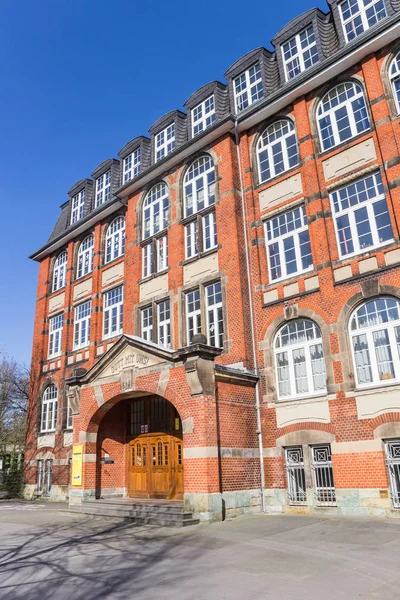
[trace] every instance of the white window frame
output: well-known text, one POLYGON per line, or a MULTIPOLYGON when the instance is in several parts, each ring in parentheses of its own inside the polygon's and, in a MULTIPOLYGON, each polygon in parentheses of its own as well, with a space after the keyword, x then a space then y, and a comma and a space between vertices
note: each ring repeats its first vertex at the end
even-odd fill
POLYGON ((383 6, 385 13, 381 18, 371 25, 368 23, 367 10, 380 3, 381 0, 369 0, 369 6, 364 5, 365 0, 354 0, 357 5, 358 10, 345 19, 343 12, 343 6, 346 2, 348 5, 350 1, 345 0, 338 4, 339 13, 346 42, 348 42, 354 39, 375 25, 381 20, 387 16, 387 13, 385 4, 385 0, 382 0, 383 6), (358 17, 360 17, 362 26, 362 30, 357 34, 353 25, 352 32, 355 34, 350 38, 346 26, 348 24, 354 23, 354 20, 358 17))
POLYGON ((74 312, 74 350, 84 348, 90 345, 90 332, 91 310, 91 302, 90 300, 75 306, 74 312))
POLYGON ((233 85, 236 113, 240 113, 247 108, 264 97, 264 94, 260 62, 257 62, 233 79, 233 85))
POLYGON ((192 258, 198 255, 199 252, 198 247, 198 220, 196 219, 185 225, 185 259, 192 258))
POLYGON ((53 273, 52 292, 57 291, 65 287, 66 283, 66 273, 68 258, 67 250, 63 250, 57 257, 54 263, 53 273))
POLYGON ((172 152, 173 152, 176 147, 176 128, 175 123, 172 123, 155 135, 155 162, 159 161, 172 152))
POLYGON ((216 188, 215 166, 212 158, 208 155, 204 155, 192 163, 185 174, 184 183, 184 211, 185 217, 193 216, 197 213, 215 204, 216 188), (190 204, 187 200, 191 198, 190 204), (189 188, 191 191, 189 194, 189 188))
POLYGON ((53 384, 46 387, 42 397, 41 415, 40 430, 41 433, 52 432, 56 430, 57 421, 58 405, 58 388, 53 384))
POLYGON ((202 321, 201 308, 201 296, 200 289, 196 287, 196 289, 186 292, 185 296, 186 318, 186 328, 187 342, 188 346, 191 343, 193 335, 201 333, 201 325, 202 321), (195 305, 198 305, 194 310, 190 311, 189 306, 190 299, 193 295, 198 297, 193 298, 195 305), (191 328, 193 331, 191 336, 191 328), (191 322, 193 326, 191 327, 191 322))
POLYGON ((168 267, 168 236, 164 235, 155 239, 156 245, 156 272, 159 273, 167 269, 168 267))
POLYGON ((300 205, 273 217, 264 222, 269 281, 274 283, 313 270, 312 253, 311 256, 311 264, 305 268, 302 267, 302 259, 301 252, 300 235, 306 232, 308 233, 308 244, 311 249, 307 218, 304 205, 300 205), (296 213, 303 224, 301 227, 294 227, 291 229, 287 226, 287 232, 270 238, 270 232, 273 234, 273 223, 284 218, 286 223, 290 223, 289 217, 293 214, 293 222, 296 217, 296 213), (285 241, 289 240, 292 237, 296 264, 298 268, 294 271, 288 274, 287 267, 287 263, 285 259, 285 241), (278 243, 281 276, 274 278, 273 275, 271 252, 271 246, 278 243))
POLYGON ((117 259, 124 255, 125 249, 125 216, 119 216, 110 223, 107 229, 105 240, 105 264, 117 259))
POLYGON ((281 47, 286 81, 289 81, 318 62, 319 58, 318 51, 314 29, 312 23, 296 35, 286 42, 283 43, 281 47), (310 30, 313 37, 313 42, 309 43, 303 48, 301 38, 302 34, 307 34, 310 30), (295 72, 290 76, 289 63, 294 62, 297 58, 298 72, 295 72), (313 59, 311 65, 306 66, 305 54, 309 51, 309 56, 313 59), (291 52, 294 51, 288 59, 284 56, 287 47, 291 52), (310 51, 314 48, 317 50, 316 56, 310 51))
POLYGON ((73 429, 73 419, 72 408, 70 403, 68 400, 67 405, 67 410, 66 425, 66 429, 70 430, 73 429))
POLYGON ((389 74, 393 94, 396 106, 397 112, 399 115, 400 113, 400 51, 394 58, 390 65, 389 74), (399 86, 396 90, 396 82, 399 86))
POLYGON ((141 336, 144 340, 148 341, 153 342, 154 337, 153 328, 153 306, 149 306, 141 309, 141 336))
POLYGON ((139 147, 123 159, 123 183, 126 184, 126 183, 139 175, 141 167, 141 151, 139 147))
POLYGON ((157 342, 158 344, 171 349, 171 314, 170 301, 171 300, 167 299, 157 303, 157 342))
POLYGON ((257 143, 257 160, 258 166, 259 182, 263 183, 283 174, 287 171, 296 167, 299 165, 299 151, 297 137, 294 123, 288 119, 282 119, 273 123, 266 128, 261 135, 257 143), (268 163, 270 174, 269 178, 265 176, 262 171, 261 156, 262 153, 266 153, 268 158, 268 163), (295 140, 296 155, 289 156, 289 151, 294 145, 288 146, 293 136, 295 140), (283 161, 277 162, 274 153, 274 149, 280 149, 283 161), (283 170, 277 170, 277 166, 283 163, 283 170))
POLYGON ((53 358, 61 356, 62 352, 62 338, 64 322, 64 313, 59 314, 49 318, 49 329, 48 352, 48 359, 53 358))
POLYGON ((147 193, 143 203, 142 216, 142 240, 146 240, 168 228, 169 206, 169 196, 168 187, 163 181, 153 186, 148 193, 147 193))
POLYGON ((103 339, 107 339, 122 334, 123 330, 123 286, 119 286, 103 293, 103 339), (115 326, 113 326, 113 321, 115 322, 115 326), (110 303, 111 299, 113 303, 110 303))
POLYGON ((83 218, 84 214, 85 194, 85 190, 83 189, 74 196, 72 197, 71 202, 71 218, 70 223, 71 225, 77 222, 83 218))
POLYGON ((390 494, 392 506, 393 509, 400 509, 400 439, 389 439, 385 441, 386 462, 388 470, 390 487, 390 494))
POLYGON ((191 112, 192 120, 192 137, 194 137, 202 132, 209 127, 216 121, 215 98, 214 94, 211 94, 210 96, 193 108, 191 112))
POLYGON ((216 219, 216 214, 215 210, 208 213, 202 217, 203 244, 202 252, 206 252, 212 250, 218 246, 217 234, 216 219))
MULTIPOLYGON (((357 389, 365 389, 377 387, 382 387, 400 382, 400 358, 399 354, 400 350, 397 346, 395 329, 400 327, 400 303, 397 299, 384 296, 380 296, 372 300, 368 300, 360 305, 352 314, 349 321, 349 333, 351 350, 354 369, 355 379, 357 389), (397 308, 398 318, 385 321, 364 327, 353 328, 353 324, 357 324, 357 315, 358 311, 368 304, 372 305, 381 300, 390 300, 397 308), (374 333, 382 332, 384 329, 387 333, 393 366, 394 377, 380 377, 379 373, 377 353, 375 349, 374 337, 374 333), (358 375, 356 354, 354 348, 354 342, 356 337, 362 337, 365 336, 367 347, 367 351, 369 358, 369 366, 373 380, 365 383, 360 383, 358 375)), ((366 354, 364 351, 364 358, 366 354)))
POLYGON ((312 369, 311 346, 321 346, 324 369, 323 373, 326 378, 326 365, 323 346, 322 334, 317 324, 313 321, 309 319, 299 318, 282 326, 277 333, 274 340, 274 353, 275 373, 277 384, 277 393, 278 399, 283 401, 308 398, 326 395, 327 391, 327 387, 315 390, 314 386, 312 369), (311 324, 314 337, 310 339, 306 339, 285 345, 282 345, 281 339, 282 333, 287 328, 293 323, 298 323, 303 321, 311 324), (299 350, 304 350, 306 372, 306 376, 308 391, 303 393, 297 392, 295 386, 296 380, 293 353, 299 350), (288 380, 290 384, 290 393, 284 396, 280 391, 278 355, 286 352, 288 365, 287 367, 289 374, 288 380))
POLYGON ((92 272, 93 268, 94 246, 94 234, 89 234, 79 245, 77 260, 77 279, 78 279, 92 272))
POLYGON ((208 344, 215 347, 223 348, 224 332, 223 312, 222 291, 222 286, 220 281, 219 281, 206 285, 204 289, 205 293, 207 322, 207 336, 208 344))
MULTIPOLYGON (((341 144, 348 142, 355 137, 364 133, 370 130, 371 125, 364 92, 360 84, 352 81, 348 81, 339 84, 330 89, 324 96, 319 103, 316 111, 321 151, 327 151, 332 149, 341 144), (342 108, 346 108, 346 110, 351 136, 345 139, 341 140, 336 115, 337 111, 342 108), (369 126, 358 131, 353 106, 354 102, 361 99, 363 100, 366 117, 369 126), (321 120, 329 118, 333 141, 332 145, 326 147, 325 142, 328 138, 324 140, 321 125, 321 120), (345 94, 347 96, 351 89, 354 91, 354 95, 344 100, 332 107, 324 108, 324 103, 327 102, 330 96, 345 94)), ((359 122, 363 122, 362 118, 359 122)), ((356 109, 361 110, 361 107, 356 109)))
POLYGON ((96 207, 101 205, 108 201, 111 197, 111 170, 106 171, 106 172, 96 179, 96 207))
POLYGON ((153 274, 153 243, 151 242, 142 247, 142 278, 145 279, 153 274))
POLYGON ((380 173, 378 172, 356 180, 330 193, 330 200, 337 244, 340 258, 347 258, 361 254, 361 253, 385 246, 393 241, 393 236, 384 241, 380 241, 374 210, 374 206, 377 202, 386 201, 386 208, 393 235, 393 229, 387 204, 387 201, 380 173), (344 209, 335 209, 335 201, 337 197, 339 203, 340 192, 363 182, 371 181, 372 179, 376 193, 375 197, 367 199, 357 204, 352 205, 344 209), (355 212, 363 207, 367 211, 371 234, 373 242, 370 246, 361 247, 357 229, 357 225, 355 217, 355 212), (343 253, 341 247, 337 220, 346 216, 349 218, 349 227, 354 248, 354 252, 343 253), (380 186, 382 191, 378 191, 380 186))

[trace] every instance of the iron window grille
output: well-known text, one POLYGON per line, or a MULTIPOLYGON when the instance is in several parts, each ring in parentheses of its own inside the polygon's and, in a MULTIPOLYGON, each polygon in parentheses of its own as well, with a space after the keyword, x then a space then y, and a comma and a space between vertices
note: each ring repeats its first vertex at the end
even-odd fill
POLYGON ((41 459, 37 461, 37 494, 46 496, 50 494, 52 483, 53 459, 47 459, 45 460, 41 459))
POLYGON ((290 447, 285 449, 286 465, 287 487, 288 500, 290 505, 305 505, 307 502, 306 482, 303 449, 300 445, 299 447, 290 447))
POLYGON ((319 58, 314 31, 312 26, 309 26, 290 40, 282 45, 282 52, 285 70, 285 76, 287 81, 295 77, 316 63, 319 58))
POLYGON ((139 175, 141 168, 141 155, 140 148, 137 148, 136 150, 123 159, 123 183, 126 183, 135 177, 139 175))
POLYGON ((319 104, 317 111, 317 118, 322 149, 327 150, 334 147, 343 142, 347 141, 370 128, 370 123, 365 101, 364 93, 361 86, 353 82, 346 82, 338 85, 330 90, 322 99, 319 104))
POLYGON ((395 440, 389 440, 385 442, 386 458, 386 462, 389 474, 390 490, 391 501, 393 509, 400 509, 400 439, 395 440))
POLYGON ((312 461, 312 469, 314 485, 314 494, 317 505, 322 506, 336 506, 336 494, 332 461, 331 449, 329 444, 311 447, 312 461))
POLYGON ((346 41, 348 42, 355 38, 373 26, 382 19, 386 17, 386 10, 384 0, 346 0, 339 4, 339 10, 346 41))
POLYGON ((381 176, 378 172, 344 186, 330 194, 331 202, 340 257, 347 257, 359 254, 369 248, 376 248, 393 241, 393 231, 381 176))
POLYGON ((326 393, 326 370, 322 342, 322 337, 320 329, 314 322, 308 319, 296 319, 286 324, 279 330, 275 340, 275 360, 279 399, 304 398, 319 395, 326 393))
POLYGON ((249 106, 261 99, 264 95, 263 88, 260 63, 257 63, 236 78, 235 78, 233 82, 236 112, 238 113, 244 110, 249 106))
POLYGON ((77 278, 80 278, 92 272, 93 268, 94 244, 94 237, 92 233, 83 240, 79 246, 77 261, 77 278))
POLYGON ((111 196, 111 170, 109 170, 98 178, 97 177, 96 184, 96 207, 101 205, 110 200, 111 196))
POLYGON ((262 134, 257 144, 257 155, 260 183, 265 182, 282 173, 298 165, 299 161, 298 143, 296 138, 295 127, 292 121, 288 120, 280 120, 270 125, 262 134))
POLYGON ((357 387, 370 387, 374 385, 381 385, 390 384, 396 381, 400 381, 400 303, 396 298, 380 297, 364 303, 354 312, 350 321, 349 332, 352 348, 354 365, 356 373, 357 387))
POLYGON ((71 205, 71 224, 75 223, 82 219, 84 215, 85 191, 86 190, 82 190, 72 198, 71 205))
POLYGON ((390 71, 390 78, 393 90, 393 92, 396 104, 397 112, 400 113, 400 51, 393 60, 391 64, 390 71))
POLYGON ((193 137, 197 135, 213 124, 216 120, 215 103, 215 99, 213 94, 206 99, 194 108, 192 110, 192 133, 193 137))
POLYGON ((313 269, 311 250, 307 219, 304 205, 280 214, 265 222, 265 230, 267 241, 267 249, 269 276, 269 281, 277 281, 301 273, 309 271, 313 269))
POLYGON ((176 137, 175 124, 173 123, 167 127, 155 136, 155 146, 156 156, 155 158, 156 162, 160 160, 166 156, 174 150, 176 146, 176 137))

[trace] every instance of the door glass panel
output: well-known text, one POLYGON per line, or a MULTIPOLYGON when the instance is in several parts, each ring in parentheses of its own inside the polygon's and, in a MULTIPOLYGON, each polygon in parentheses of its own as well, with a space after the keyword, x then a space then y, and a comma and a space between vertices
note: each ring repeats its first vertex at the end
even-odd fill
POLYGON ((182 446, 183 445, 179 444, 178 445, 177 459, 178 465, 182 465, 182 446))
POLYGON ((158 465, 161 466, 162 466, 163 462, 163 446, 161 442, 158 442, 158 465))
POLYGON ((139 442, 136 446, 136 466, 142 466, 142 454, 141 449, 142 451, 141 445, 139 442))
POLYGON ((164 465, 166 466, 168 465, 169 457, 169 446, 166 442, 166 444, 164 444, 164 465))
POLYGON ((135 449, 133 446, 131 449, 131 465, 134 466, 135 466, 135 449))

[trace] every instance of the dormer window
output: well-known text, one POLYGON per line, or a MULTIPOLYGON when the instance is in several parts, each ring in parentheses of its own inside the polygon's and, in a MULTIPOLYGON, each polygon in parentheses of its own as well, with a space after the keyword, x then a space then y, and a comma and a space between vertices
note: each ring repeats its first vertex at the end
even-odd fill
POLYGON ((96 179, 96 207, 100 206, 109 200, 111 196, 111 170, 108 171, 96 179))
POLYGON ((260 63, 257 63, 234 79, 233 85, 234 87, 235 102, 236 112, 238 113, 244 110, 249 106, 262 98, 264 94, 263 89, 260 63))
POLYGON ((174 150, 176 146, 175 131, 175 123, 172 123, 166 128, 160 132, 155 136, 155 144, 156 162, 160 160, 166 156, 174 150))
POLYGON ((304 30, 287 42, 283 44, 282 49, 283 58, 285 70, 285 76, 287 81, 295 77, 313 65, 318 61, 318 52, 313 27, 311 26, 304 30))
POLYGON ((215 106, 215 99, 213 94, 194 108, 192 111, 192 135, 196 136, 214 123, 216 119, 215 106))
POLYGON ((126 183, 135 177, 139 175, 140 171, 141 163, 141 157, 140 148, 137 148, 136 150, 123 159, 123 183, 126 183))
POLYGON ((82 190, 72 198, 71 203, 71 225, 82 219, 84 215, 85 191, 86 190, 82 190))
POLYGON ((355 38, 376 24, 377 22, 386 17, 386 10, 384 0, 346 0, 339 4, 340 14, 347 43, 355 38))

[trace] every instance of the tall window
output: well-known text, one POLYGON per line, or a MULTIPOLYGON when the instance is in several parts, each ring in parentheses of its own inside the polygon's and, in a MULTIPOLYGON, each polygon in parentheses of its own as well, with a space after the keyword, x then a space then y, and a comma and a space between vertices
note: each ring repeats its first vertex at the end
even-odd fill
POLYGON ((307 495, 305 469, 303 450, 302 446, 297 447, 289 447, 285 449, 287 485, 289 505, 299 505, 306 504, 307 500, 307 495))
POLYGON ((362 304, 354 313, 350 321, 350 336, 357 382, 358 387, 390 383, 400 380, 400 323, 399 300, 392 298, 380 297, 362 304))
POLYGON ((214 207, 215 203, 215 170, 213 160, 208 156, 203 156, 194 162, 189 168, 186 174, 184 182, 184 196, 185 214, 186 218, 192 217, 189 222, 185 225, 185 240, 186 258, 190 258, 217 246, 216 216, 214 207))
POLYGON ((165 231, 168 225, 169 198, 167 185, 163 182, 161 182, 152 187, 148 193, 143 204, 143 226, 142 237, 145 243, 142 249, 142 274, 143 278, 164 270, 168 267, 168 239, 165 231))
POLYGON ((142 338, 148 341, 152 341, 162 346, 169 348, 171 347, 171 332, 170 309, 170 300, 169 299, 159 302, 154 302, 149 306, 141 309, 141 334, 142 338))
POLYGON ((286 80, 290 80, 315 64, 318 60, 318 52, 316 44, 315 36, 312 25, 310 26, 282 45, 282 50, 286 80))
POLYGON ((213 124, 216 120, 215 103, 215 99, 213 94, 205 100, 196 106, 192 111, 192 135, 194 136, 200 133, 213 124))
POLYGON ((66 275, 67 261, 68 257, 67 255, 67 251, 64 250, 59 254, 54 263, 53 278, 52 293, 64 287, 66 283, 66 275))
POLYGON ((58 403, 58 391, 56 385, 49 385, 45 390, 42 400, 41 423, 41 432, 45 432, 54 431, 56 428, 57 417, 58 403))
POLYGON ((298 165, 299 159, 298 147, 294 124, 289 120, 282 120, 272 124, 264 131, 259 140, 257 146, 257 153, 260 183, 266 181, 298 165))
POLYGON ((391 64, 390 71, 390 78, 393 90, 394 97, 396 102, 397 112, 400 113, 400 51, 393 60, 391 64))
POLYGON ((340 255, 342 257, 360 253, 368 248, 378 247, 393 239, 393 232, 380 172, 356 181, 335 191, 330 195, 340 255))
POLYGON ((264 94, 263 89, 260 63, 257 63, 233 80, 236 112, 238 113, 244 110, 249 106, 262 98, 264 94))
POLYGON ((82 348, 88 346, 90 342, 90 330, 91 308, 91 301, 87 301, 75 307, 74 324, 74 349, 82 348))
POLYGON ((400 509, 400 439, 385 440, 386 460, 389 474, 390 486, 390 492, 392 503, 392 507, 396 509, 400 509))
POLYGON ((156 162, 160 160, 166 156, 174 150, 176 146, 176 137, 175 124, 173 123, 166 128, 160 132, 155 136, 155 144, 156 162))
POLYGON ((104 293, 103 320, 103 337, 106 338, 121 334, 123 330, 123 287, 121 286, 104 293))
POLYGON ((111 169, 96 179, 96 208, 111 199, 111 169))
POLYGON ((136 150, 123 159, 123 183, 126 183, 135 177, 140 173, 141 163, 141 157, 140 148, 137 148, 136 150))
POLYGON ((307 219, 304 205, 279 215, 265 222, 265 229, 267 241, 267 250, 270 282, 281 279, 312 269, 312 259, 307 219))
POLYGON ((84 215, 85 191, 86 190, 82 190, 72 198, 71 203, 71 225, 82 219, 84 215))
POLYGON ((72 429, 73 427, 73 415, 71 405, 69 401, 67 404, 67 411, 66 428, 68 429, 72 429))
POLYGON ((363 91, 360 85, 353 82, 347 82, 338 85, 329 91, 323 98, 319 104, 317 112, 317 117, 320 135, 321 144, 323 150, 327 150, 369 129, 370 124, 363 91))
POLYGON ((346 0, 339 4, 340 13, 346 40, 348 42, 360 35, 386 16, 386 12, 384 0, 346 0))
POLYGON ((125 248, 125 218, 121 216, 113 220, 108 227, 105 242, 105 262, 107 263, 123 255, 125 248))
POLYGON ((321 332, 318 326, 312 321, 308 319, 298 319, 289 322, 280 329, 276 337, 274 346, 275 350, 275 360, 278 389, 278 398, 287 399, 323 394, 326 390, 326 373, 321 332))
POLYGON ((223 316, 221 283, 217 282, 205 287, 206 301, 207 319, 208 341, 209 345, 223 348, 223 316))
POLYGON ((196 289, 186 294, 186 310, 187 332, 187 341, 189 345, 192 341, 193 337, 196 334, 201 333, 201 313, 200 290, 196 289))
POLYGON ((90 234, 82 241, 79 247, 77 261, 77 278, 82 277, 93 271, 94 240, 94 235, 90 234))
POLYGON ((64 321, 64 316, 65 315, 61 314, 56 316, 49 319, 49 337, 48 354, 48 358, 56 357, 61 355, 62 349, 62 336, 64 321))

